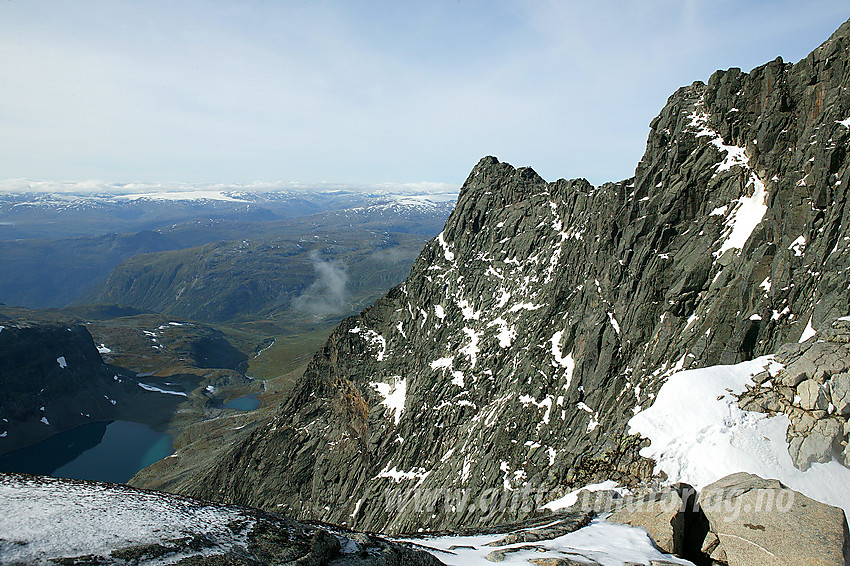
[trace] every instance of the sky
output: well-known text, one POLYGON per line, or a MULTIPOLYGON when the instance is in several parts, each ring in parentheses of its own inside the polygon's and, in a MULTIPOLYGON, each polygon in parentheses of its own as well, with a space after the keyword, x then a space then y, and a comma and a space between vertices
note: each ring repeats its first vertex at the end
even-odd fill
POLYGON ((745 71, 778 57, 796 63, 831 35, 850 15, 847 0, 440 0, 182 1, 2 0, 0 4, 0 181, 0 191, 21 187, 20 178, 45 182, 101 180, 116 183, 319 183, 360 184, 433 182, 460 185, 481 156, 493 155, 516 166, 531 166, 546 179, 585 177, 595 184, 630 177, 645 148, 648 125, 676 89, 697 80, 706 81, 714 70, 740 66, 745 71))

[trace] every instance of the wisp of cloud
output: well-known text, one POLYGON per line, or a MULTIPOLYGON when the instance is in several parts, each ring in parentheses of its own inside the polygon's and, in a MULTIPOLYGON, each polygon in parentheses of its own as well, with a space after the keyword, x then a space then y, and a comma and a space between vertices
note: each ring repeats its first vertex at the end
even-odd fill
POLYGON ((309 255, 316 273, 316 280, 298 297, 293 302, 293 309, 317 316, 323 316, 341 314, 347 306, 348 296, 347 286, 348 276, 343 266, 337 262, 324 261, 317 250, 312 250, 309 255))

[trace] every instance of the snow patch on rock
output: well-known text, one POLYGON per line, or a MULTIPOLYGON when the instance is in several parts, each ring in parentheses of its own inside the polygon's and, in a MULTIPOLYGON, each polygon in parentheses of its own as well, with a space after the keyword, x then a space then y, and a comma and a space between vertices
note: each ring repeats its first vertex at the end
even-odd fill
POLYGON ((381 404, 385 405, 389 411, 393 413, 395 425, 399 423, 404 409, 406 398, 406 380, 397 375, 393 377, 394 382, 391 384, 380 382, 371 382, 370 384, 383 398, 381 404))
POLYGON ((641 450, 640 455, 656 460, 656 473, 664 472, 671 483, 686 482, 699 489, 734 472, 748 472, 764 478, 773 478, 813 499, 842 508, 850 515, 850 493, 845 487, 850 484, 850 470, 835 460, 825 463, 815 463, 805 473, 795 467, 788 451, 786 432, 791 421, 784 415, 771 416, 739 409, 736 396, 751 384, 753 375, 766 370, 774 377, 782 366, 774 361, 772 355, 737 364, 681 371, 670 376, 659 391, 653 405, 634 416, 629 422, 630 431, 649 439, 652 443, 641 450))

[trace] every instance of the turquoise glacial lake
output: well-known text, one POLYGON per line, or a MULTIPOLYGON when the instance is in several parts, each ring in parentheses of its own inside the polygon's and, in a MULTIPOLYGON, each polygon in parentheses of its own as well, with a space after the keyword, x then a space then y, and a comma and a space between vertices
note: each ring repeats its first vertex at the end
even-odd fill
POLYGON ((172 454, 173 449, 172 436, 152 430, 146 425, 125 421, 107 421, 90 423, 56 435, 36 444, 0 456, 0 471, 25 473, 77 479, 125 483, 140 470, 172 454))

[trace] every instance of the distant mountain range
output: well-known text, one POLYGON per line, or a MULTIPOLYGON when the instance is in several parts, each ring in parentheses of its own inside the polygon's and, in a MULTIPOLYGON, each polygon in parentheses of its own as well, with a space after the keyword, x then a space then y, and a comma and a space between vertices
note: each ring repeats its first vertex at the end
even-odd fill
POLYGON ((456 198, 456 191, 443 189, 432 192, 374 192, 343 190, 253 192, 201 189, 130 193, 125 187, 124 192, 98 193, 0 192, 0 240, 35 239, 53 239, 160 229, 170 225, 201 220, 222 220, 265 221, 297 218, 323 212, 372 207, 419 209, 451 209, 456 198))
POLYGON ((181 423, 202 419, 234 391, 260 392, 261 384, 249 384, 247 360, 277 341, 282 350, 264 358, 262 376, 275 378, 298 368, 301 350, 312 351, 336 322, 361 310, 406 277, 411 264, 428 240, 440 230, 455 202, 451 193, 412 193, 396 194, 340 190, 253 193, 207 189, 198 191, 107 194, 34 193, 0 194, 0 283, 0 340, 17 353, 0 369, 0 387, 4 392, 0 452, 23 446, 93 419, 130 418, 165 428, 181 403, 181 423), (133 376, 136 372, 154 373, 199 394, 181 400, 165 394, 146 401, 149 415, 132 412, 136 405, 125 400, 146 393, 133 384, 119 386, 112 375, 133 376), (85 337, 73 346, 95 356, 67 371, 54 362, 62 353, 66 327, 85 337), (107 343, 102 354, 115 368, 104 367, 88 333, 107 343), (61 380, 73 374, 81 386, 63 389, 61 380), (39 407, 48 407, 50 426, 41 423, 39 407), (90 393, 100 387, 114 404, 90 393), (202 391, 207 384, 215 388, 216 396, 202 391), (173 320, 187 321, 186 325, 170 327, 173 320))
MULTIPOLYGON (((349 191, 253 193, 216 191, 104 195, 42 194, 0 194, 0 264, 15 266, 0 273, 0 303, 33 308, 62 307, 71 303, 112 302, 147 309, 163 308, 167 297, 175 297, 180 289, 166 290, 160 276, 154 288, 140 290, 140 284, 150 283, 150 277, 126 289, 126 278, 136 279, 136 267, 167 266, 171 261, 186 266, 185 258, 192 257, 195 266, 213 255, 211 250, 237 249, 252 242, 245 256, 253 259, 238 272, 266 290, 259 299, 254 291, 248 304, 224 305, 221 299, 203 315, 197 309, 171 304, 167 310, 183 316, 200 316, 202 320, 217 321, 289 308, 287 301, 314 281, 313 261, 308 258, 311 249, 324 250, 325 261, 344 261, 345 253, 379 251, 385 268, 393 264, 390 258, 411 260, 428 238, 436 234, 453 206, 452 193, 390 195, 349 191), (283 248, 304 251, 302 260, 305 269, 290 269, 283 289, 274 277, 264 282, 266 275, 286 265, 280 263, 283 248), (360 249, 356 239, 374 241, 372 249, 360 249), (131 261, 138 254, 173 253, 131 261), (150 291, 159 295, 157 304, 143 298, 150 291), (206 252, 182 250, 212 244, 206 252), (124 281, 123 287, 115 288, 116 281, 124 281)), ((401 280, 406 273, 383 276, 384 285, 401 280)), ((354 286, 369 287, 355 276, 350 279, 354 286)), ((363 296, 373 300, 377 295, 367 291, 363 296)))

